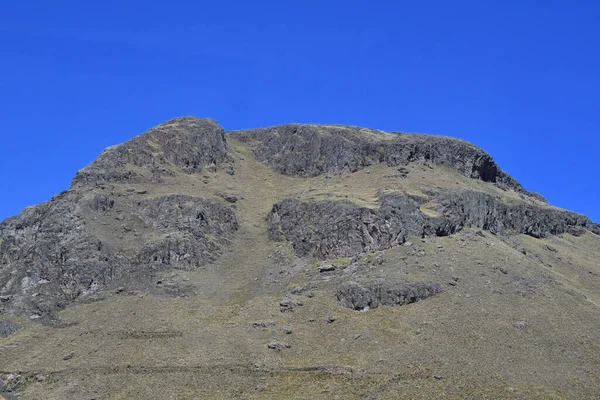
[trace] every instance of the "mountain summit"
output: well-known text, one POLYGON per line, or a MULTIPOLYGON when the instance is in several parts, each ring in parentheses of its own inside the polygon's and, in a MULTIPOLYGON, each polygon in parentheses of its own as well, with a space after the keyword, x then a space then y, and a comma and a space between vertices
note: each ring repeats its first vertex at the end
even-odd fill
POLYGON ((9 399, 276 398, 485 398, 592 398, 600 392, 598 345, 600 341, 600 226, 583 215, 551 206, 540 194, 529 192, 481 149, 462 140, 440 136, 383 131, 343 125, 294 124, 228 132, 212 119, 184 117, 170 120, 125 143, 107 148, 93 163, 77 172, 69 190, 0 223, 0 394, 9 399))

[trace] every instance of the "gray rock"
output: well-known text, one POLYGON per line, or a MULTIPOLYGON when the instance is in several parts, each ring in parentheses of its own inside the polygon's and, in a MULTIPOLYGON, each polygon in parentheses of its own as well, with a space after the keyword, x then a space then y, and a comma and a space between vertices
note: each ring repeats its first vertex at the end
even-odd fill
POLYGON ((72 359, 75 355, 75 353, 71 352, 73 353, 69 353, 69 354, 64 356, 63 359, 64 360, 66 361, 72 359))
POLYGON ((232 195, 228 195, 224 197, 225 200, 230 203, 235 203, 239 200, 238 199, 236 196, 232 195))
POLYGON ((336 296, 342 306, 356 310, 362 310, 368 308, 372 309, 381 305, 396 306, 401 306, 419 301, 442 292, 442 286, 438 283, 428 282, 392 285, 388 283, 375 283, 365 287, 361 286, 356 283, 350 282, 348 283, 343 283, 338 290, 336 296))
POLYGON ((296 310, 299 307, 303 305, 303 303, 299 301, 293 301, 292 299, 286 298, 280 302, 280 311, 283 312, 292 312, 296 310))
POLYGON ((515 328, 518 329, 523 329, 529 326, 528 322, 524 321, 517 321, 514 325, 515 328))
POLYGON ((10 299, 2 304, 14 312, 40 316, 43 321, 78 298, 87 296, 110 282, 135 276, 146 279, 149 271, 172 268, 191 269, 199 267, 216 258, 238 228, 234 210, 219 202, 181 195, 172 195, 147 198, 134 193, 119 205, 120 216, 133 221, 145 233, 143 237, 127 231, 122 239, 115 236, 115 226, 111 227, 116 207, 112 197, 82 188, 68 191, 56 196, 49 202, 25 209, 21 214, 0 223, 0 291, 10 299), (37 295, 31 296, 34 289, 37 295))
POLYGON ((384 249, 403 243, 407 234, 418 234, 422 232, 424 218, 418 207, 417 203, 405 195, 380 195, 381 205, 380 210, 374 210, 364 207, 360 207, 349 201, 315 201, 301 202, 295 199, 286 199, 274 205, 268 217, 269 227, 269 235, 272 240, 290 240, 297 255, 301 257, 310 255, 322 259, 344 256, 352 256, 363 252, 384 249))
POLYGON ((274 339, 267 345, 268 348, 273 350, 280 351, 287 348, 291 348, 291 345, 290 345, 286 343, 281 343, 278 341, 274 339))
POLYGON ((4 320, 6 321, 0 321, 0 339, 8 337, 22 328, 18 325, 9 320, 4 320))
POLYGON ((438 204, 437 216, 428 216, 421 211, 417 202, 404 193, 379 194, 380 209, 361 207, 347 200, 301 201, 297 199, 289 198, 275 204, 268 216, 270 239, 276 241, 287 240, 291 242, 298 257, 312 256, 322 259, 351 256, 366 252, 386 249, 406 242, 406 237, 410 235, 421 236, 431 235, 446 236, 456 233, 466 227, 475 227, 495 233, 522 233, 538 238, 570 232, 577 228, 593 229, 595 225, 584 215, 545 206, 538 206, 523 202, 517 203, 505 203, 489 194, 467 191, 440 193, 435 200, 438 204))
POLYGON ((172 175, 169 166, 176 166, 186 173, 199 173, 204 166, 217 165, 228 160, 227 147, 224 130, 215 120, 190 117, 183 117, 168 121, 125 143, 107 148, 93 163, 78 172, 73 182, 74 186, 91 184, 96 185, 113 182, 127 182, 131 183, 154 182, 160 182, 164 176, 172 175))
POLYGON ((502 233, 520 233, 539 238, 570 232, 576 228, 593 229, 593 223, 584 215, 560 209, 533 205, 529 203, 506 203, 486 193, 466 191, 448 192, 441 195, 437 200, 441 205, 439 211, 443 216, 431 219, 425 230, 441 236, 449 235, 458 231, 466 226, 482 228, 495 234, 502 233))
POLYGON ((294 286, 289 289, 290 293, 295 294, 297 295, 302 293, 305 289, 303 286, 294 286))
POLYGON ((499 168, 490 155, 470 143, 457 139, 432 135, 397 133, 385 133, 380 131, 348 126, 289 124, 275 127, 231 132, 232 136, 241 141, 259 141, 254 153, 257 159, 266 161, 276 171, 285 175, 310 177, 322 174, 347 170, 354 172, 366 167, 375 162, 393 166, 404 166, 417 161, 442 165, 453 168, 463 175, 526 193, 519 183, 499 168))
POLYGON ((329 315, 325 317, 325 323, 330 324, 336 321, 336 318, 334 316, 330 315, 329 315))
POLYGON ((275 322, 273 321, 256 321, 252 323, 252 326, 255 328, 266 329, 271 328, 275 326, 275 322))

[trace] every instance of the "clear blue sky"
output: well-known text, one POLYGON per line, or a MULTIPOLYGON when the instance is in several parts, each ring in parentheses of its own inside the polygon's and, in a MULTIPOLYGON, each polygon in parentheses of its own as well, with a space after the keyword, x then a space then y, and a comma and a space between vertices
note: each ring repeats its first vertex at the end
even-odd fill
POLYGON ((93 161, 103 148, 124 141, 167 119, 184 115, 213 117, 227 129, 257 127, 290 122, 343 123, 383 129, 434 133, 464 138, 484 148, 529 190, 541 192, 555 205, 581 212, 600 222, 600 180, 597 169, 600 139, 600 2, 591 0, 423 1, 160 1, 34 1, 3 1, 0 14, 0 220, 68 188, 76 171, 93 161))

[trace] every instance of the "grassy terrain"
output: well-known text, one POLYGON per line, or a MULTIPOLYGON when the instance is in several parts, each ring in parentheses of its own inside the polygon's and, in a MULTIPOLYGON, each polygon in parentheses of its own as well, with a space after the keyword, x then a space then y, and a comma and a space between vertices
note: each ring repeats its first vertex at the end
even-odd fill
MULTIPOLYGON (((469 189, 489 193, 509 201, 530 201, 517 193, 462 176, 450 169, 413 163, 404 179, 395 168, 376 165, 354 173, 331 174, 309 179, 281 176, 253 158, 250 145, 228 140, 235 159, 233 176, 221 171, 197 175, 178 174, 160 186, 119 185, 114 189, 125 197, 128 189, 148 190, 148 197, 176 192, 223 201, 219 193, 237 195, 236 211, 241 227, 218 261, 194 271, 168 271, 157 277, 162 283, 153 287, 132 284, 120 290, 110 289, 102 300, 74 306, 61 313, 61 319, 78 323, 56 330, 25 319, 15 320, 24 329, 6 339, 0 339, 0 374, 20 374, 28 379, 19 389, 22 399, 230 399, 234 398, 297 399, 463 399, 598 399, 600 388, 600 237, 589 233, 579 237, 564 235, 541 240, 522 235, 502 238, 468 229, 448 238, 410 238, 412 245, 385 250, 381 266, 369 261, 375 258, 373 254, 352 273, 342 272, 349 260, 335 260, 336 272, 318 273, 316 260, 295 259, 289 244, 269 242, 265 217, 275 202, 290 196, 306 199, 347 199, 365 207, 377 207, 376 190, 401 191, 427 198, 429 193, 449 189, 469 189), (379 279, 401 282, 435 281, 443 284, 445 292, 420 302, 400 307, 382 307, 364 312, 340 308, 333 294, 340 283, 348 280, 371 281, 379 279), (280 303, 286 296, 303 304, 291 312, 280 312, 280 303), (277 351, 266 347, 273 339, 292 347, 277 351), (175 295, 159 288, 169 285, 183 289, 175 295), (252 326, 256 321, 272 321, 275 325, 264 328, 252 326), (289 287, 304 286, 302 294, 290 294, 289 287), (336 318, 329 324, 325 320, 328 315, 336 318)), ((113 227, 90 221, 89 227, 109 238, 113 227)), ((431 204, 424 204, 423 211, 432 212, 431 204)))

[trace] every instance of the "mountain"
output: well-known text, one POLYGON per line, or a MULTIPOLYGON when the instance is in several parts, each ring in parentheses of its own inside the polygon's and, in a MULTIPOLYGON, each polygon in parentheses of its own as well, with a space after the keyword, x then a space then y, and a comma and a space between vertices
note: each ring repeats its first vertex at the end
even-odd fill
POLYGON ((381 131, 350 126, 294 124, 239 131, 225 131, 215 120, 184 117, 170 120, 125 143, 105 149, 93 163, 76 173, 69 190, 0 223, 0 392, 6 399, 287 398, 309 399, 390 398, 595 398, 600 392, 600 226, 583 215, 551 206, 540 194, 530 192, 497 165, 490 155, 468 142, 441 136, 381 131))

